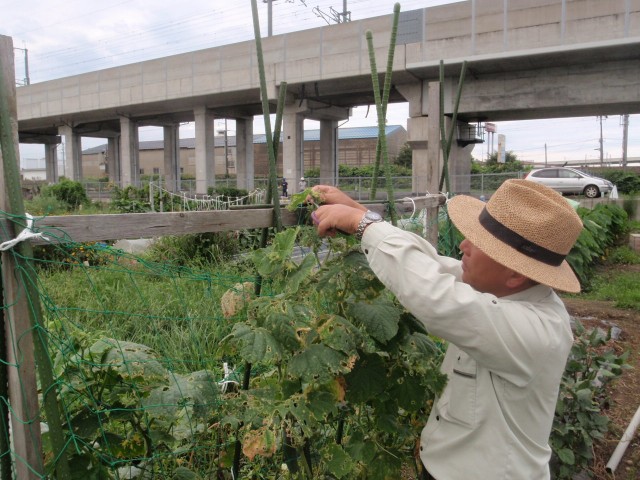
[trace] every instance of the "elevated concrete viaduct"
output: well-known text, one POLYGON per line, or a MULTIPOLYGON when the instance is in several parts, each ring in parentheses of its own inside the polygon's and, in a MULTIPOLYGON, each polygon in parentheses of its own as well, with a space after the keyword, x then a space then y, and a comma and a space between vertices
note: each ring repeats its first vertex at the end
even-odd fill
MULTIPOLYGON (((439 65, 444 61, 444 112, 449 126, 462 62, 468 65, 456 128, 475 122, 640 112, 640 0, 472 0, 401 13, 393 70, 393 85, 390 102, 409 102, 408 137, 413 148, 415 193, 435 192, 442 167, 439 140, 439 65)), ((78 136, 108 137, 112 179, 125 185, 138 183, 137 126, 156 125, 164 127, 166 169, 175 184, 178 173, 176 149, 179 122, 195 122, 197 190, 204 193, 213 182, 213 118, 237 119, 238 157, 238 184, 252 189, 253 169, 251 141, 254 115, 262 114, 255 44, 249 41, 29 85, 18 89, 18 111, 20 138, 24 141, 50 143, 64 135, 67 171, 75 179, 82 177, 78 136)), ((335 126, 348 117, 352 106, 374 104, 366 32, 372 31, 378 72, 385 72, 393 16, 389 15, 266 38, 262 40, 269 96, 274 111, 279 85, 286 81, 288 98, 283 125, 284 176, 294 180, 302 175, 302 123, 305 118, 320 120, 323 146, 322 178, 335 179, 335 126)), ((450 157, 452 176, 468 171, 471 146, 465 136, 468 129, 462 128, 450 157)), ((55 149, 47 149, 47 164, 55 166, 55 149)), ((51 166, 51 180, 58 175, 51 166)), ((456 191, 464 191, 464 185, 456 185, 456 191)))

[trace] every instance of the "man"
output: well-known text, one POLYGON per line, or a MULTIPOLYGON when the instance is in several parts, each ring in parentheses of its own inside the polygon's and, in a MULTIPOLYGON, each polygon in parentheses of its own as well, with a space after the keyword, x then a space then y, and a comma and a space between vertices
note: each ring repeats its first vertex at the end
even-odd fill
POLYGON ((463 195, 454 197, 448 204, 449 216, 465 238, 460 245, 462 260, 439 256, 433 247, 422 238, 386 223, 335 187, 316 186, 323 203, 312 215, 320 235, 334 235, 338 230, 361 238, 361 246, 373 271, 406 308, 422 321, 429 332, 450 342, 441 368, 448 376, 447 386, 435 403, 421 437, 420 455, 428 477, 440 480, 486 480, 549 479, 550 448, 548 444, 561 378, 572 343, 569 315, 553 288, 575 293, 580 290, 579 282, 565 259, 583 228, 580 218, 564 198, 549 188, 524 180, 508 180, 485 202, 463 195))
POLYGON ((281 187, 282 185, 282 196, 286 198, 287 196, 288 198, 288 183, 286 179, 286 178, 283 177, 281 187))

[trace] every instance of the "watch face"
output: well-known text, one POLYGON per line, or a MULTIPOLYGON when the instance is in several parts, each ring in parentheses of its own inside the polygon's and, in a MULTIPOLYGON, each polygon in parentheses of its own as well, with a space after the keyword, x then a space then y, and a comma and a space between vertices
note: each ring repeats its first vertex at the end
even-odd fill
POLYGON ((376 212, 372 211, 367 211, 365 215, 367 219, 373 222, 379 221, 383 220, 382 219, 381 215, 376 212))

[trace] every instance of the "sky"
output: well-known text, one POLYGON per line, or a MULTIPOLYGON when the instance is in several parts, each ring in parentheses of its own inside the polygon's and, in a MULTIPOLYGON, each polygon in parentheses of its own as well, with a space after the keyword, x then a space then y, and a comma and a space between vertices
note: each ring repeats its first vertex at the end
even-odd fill
MULTIPOLYGON (((196 50, 254 39, 250 0, 194 0, 179 2, 164 0, 65 0, 64 6, 55 0, 0 0, 2 15, 0 34, 12 37, 15 49, 16 82, 20 84, 26 82, 25 49, 28 53, 28 75, 30 83, 34 83, 196 50)), ((604 161, 621 157, 623 137, 622 118, 618 115, 602 118, 588 117, 540 120, 497 122, 497 133, 505 135, 506 150, 514 152, 520 160, 550 163, 600 158, 600 132, 601 124, 604 161)), ((332 24, 343 17, 345 6, 352 20, 392 14, 395 0, 273 0, 271 25, 273 35, 332 24)), ((629 119, 627 157, 640 157, 640 115, 631 115, 629 119)), ((358 107, 344 127, 375 126, 377 122, 374 108, 358 107)), ((408 105, 402 104, 388 105, 387 124, 407 126, 408 105)), ((403 11, 449 3, 453 0, 405 0, 400 2, 403 11)), ((44 158, 44 148, 36 145, 20 145, 20 156, 24 158, 44 158)), ((261 34, 267 36, 269 22, 267 1, 258 0, 261 34)), ((139 133, 140 141, 162 139, 162 131, 154 127, 141 127, 139 133)), ((492 145, 487 143, 476 145, 472 153, 474 158, 483 158, 498 147, 496 137, 492 145)), ((193 124, 184 124, 180 130, 180 137, 194 137, 193 124)), ((103 139, 83 138, 83 149, 104 143, 103 139)), ((254 129, 255 133, 263 132, 263 122, 257 119, 254 129)), ((306 121, 305 129, 319 128, 316 122, 306 121)), ((233 135, 233 121, 228 121, 226 129, 233 135)), ((224 123, 216 124, 216 130, 224 129, 224 123)))

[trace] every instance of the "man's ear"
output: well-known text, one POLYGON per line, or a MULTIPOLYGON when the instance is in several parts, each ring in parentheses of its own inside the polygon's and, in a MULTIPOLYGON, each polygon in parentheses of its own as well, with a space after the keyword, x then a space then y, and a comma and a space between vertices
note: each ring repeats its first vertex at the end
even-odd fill
POLYGON ((531 279, 521 274, 514 271, 512 271, 507 278, 505 284, 509 289, 514 290, 528 288, 536 283, 531 280, 531 279))

